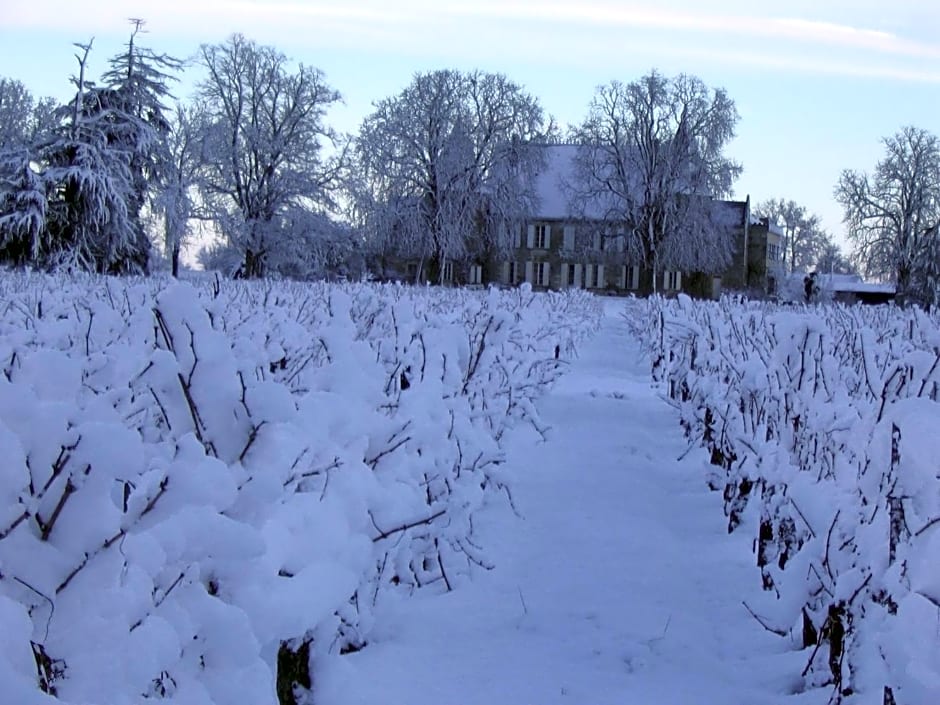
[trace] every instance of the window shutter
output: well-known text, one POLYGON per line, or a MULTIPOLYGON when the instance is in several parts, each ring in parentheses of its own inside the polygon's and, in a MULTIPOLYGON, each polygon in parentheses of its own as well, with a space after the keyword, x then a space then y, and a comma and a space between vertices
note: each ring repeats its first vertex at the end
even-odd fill
POLYGON ((619 288, 623 289, 627 288, 627 265, 621 265, 620 270, 620 276, 618 284, 619 288))
POLYGON ((551 225, 545 225, 544 230, 545 234, 544 243, 544 249, 551 249, 551 237, 552 229, 551 225))
POLYGON ((615 248, 616 252, 621 253, 625 250, 625 235, 619 232, 615 240, 615 248))
POLYGON ((535 224, 530 224, 527 229, 527 248, 533 249, 534 245, 535 235, 535 224))
POLYGON ((515 250, 522 246, 522 236, 520 228, 515 228, 512 235, 512 246, 515 250))
POLYGON ((630 275, 631 277, 630 288, 635 290, 639 289, 640 269, 639 265, 635 265, 631 267, 631 271, 630 275))
POLYGON ((543 269, 542 274, 543 278, 541 283, 546 287, 550 287, 551 283, 551 265, 548 261, 542 264, 543 269))
POLYGON ((506 284, 513 284, 510 280, 510 262, 505 262, 502 266, 502 272, 501 281, 506 284))
POLYGON ((574 226, 566 225, 563 231, 563 248, 566 250, 573 250, 575 245, 575 237, 574 226))
POLYGON ((530 259, 530 261, 526 261, 525 266, 525 281, 533 284, 533 263, 530 259))
POLYGON ((574 286, 577 288, 581 288, 583 279, 582 278, 582 272, 583 266, 580 264, 574 264, 574 286))
POLYGON ((601 233, 595 232, 593 235, 593 249, 597 250, 601 250, 601 233))
POLYGON ((568 288, 569 276, 569 264, 565 263, 560 263, 560 289, 568 288))
POLYGON ((681 271, 676 271, 675 282, 675 287, 677 291, 682 289, 681 288, 681 280, 682 278, 681 271))
POLYGON ((601 264, 597 266, 597 288, 606 288, 605 269, 605 265, 601 264))

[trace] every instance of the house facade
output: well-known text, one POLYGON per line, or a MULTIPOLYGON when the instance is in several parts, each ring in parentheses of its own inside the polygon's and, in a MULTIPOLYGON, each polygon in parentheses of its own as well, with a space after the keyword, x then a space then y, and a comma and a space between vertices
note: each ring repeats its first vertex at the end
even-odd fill
POLYGON ((717 298, 723 290, 766 289, 768 246, 775 239, 764 233, 752 239, 752 221, 749 198, 742 201, 716 201, 718 227, 728 228, 733 245, 732 259, 726 270, 719 275, 673 270, 661 270, 654 273, 651 269, 631 260, 628 252, 625 225, 607 220, 601 210, 573 213, 566 187, 566 180, 573 178, 573 161, 578 147, 571 145, 547 145, 546 150, 546 165, 535 181, 539 207, 517 228, 507 256, 485 268, 491 273, 499 273, 494 282, 510 287, 528 281, 537 290, 583 288, 598 293, 622 295, 646 295, 654 291, 669 295, 684 292, 703 298, 717 298), (752 259, 761 257, 761 266, 754 267, 752 259))
POLYGON ((446 285, 474 286, 490 284, 512 287, 527 281, 536 290, 582 288, 599 294, 622 295, 647 295, 656 291, 668 296, 683 292, 699 298, 716 298, 724 291, 731 290, 765 294, 773 292, 775 263, 779 259, 781 235, 774 225, 752 220, 749 197, 741 201, 712 201, 714 227, 726 230, 730 237, 732 253, 728 267, 718 275, 669 269, 655 272, 631 258, 626 235, 626 224, 609 220, 605 208, 580 206, 577 210, 571 206, 570 186, 575 177, 576 145, 545 145, 544 166, 534 180, 536 207, 528 217, 514 227, 508 248, 500 254, 455 261, 443 260, 431 279, 426 262, 403 259, 391 260, 386 270, 392 277, 414 282, 427 280, 446 285))
POLYGON ((784 234, 780 226, 765 217, 750 225, 747 264, 747 289, 755 293, 773 296, 778 294, 783 272, 782 263, 784 234))
MULTIPOLYGON (((508 259, 500 262, 499 284, 511 286, 527 281, 536 289, 582 288, 602 293, 621 293, 638 292, 652 284, 640 267, 626 263, 624 253, 626 240, 623 234, 614 231, 604 232, 595 224, 576 221, 572 219, 540 217, 532 219, 521 225, 516 233, 508 259)), ((678 291, 678 284, 672 276, 668 280, 678 291)))

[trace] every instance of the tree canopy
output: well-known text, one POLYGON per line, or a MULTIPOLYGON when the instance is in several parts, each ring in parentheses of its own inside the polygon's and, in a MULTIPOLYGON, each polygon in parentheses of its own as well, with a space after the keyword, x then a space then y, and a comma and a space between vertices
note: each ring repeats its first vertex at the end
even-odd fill
POLYGON ((682 74, 670 79, 654 70, 640 79, 626 84, 615 81, 597 88, 583 123, 572 132, 580 146, 576 179, 571 188, 574 200, 583 207, 602 208, 608 220, 622 223, 629 236, 629 251, 640 262, 656 270, 670 268, 717 273, 727 266, 733 252, 728 230, 721 221, 727 211, 713 200, 729 194, 741 167, 723 153, 735 133, 738 115, 733 101, 723 89, 710 89, 697 77, 682 74))
POLYGON ((326 83, 322 70, 302 65, 293 66, 286 56, 271 46, 261 46, 237 33, 221 44, 201 46, 199 58, 207 73, 196 95, 206 115, 206 156, 201 184, 203 195, 230 247, 241 253, 241 275, 255 278, 276 267, 286 238, 307 227, 306 217, 311 211, 318 216, 333 205, 331 192, 338 187, 338 159, 325 156, 324 147, 339 140, 337 135, 324 121, 328 108, 340 101, 340 94, 326 83))
POLYGON ((922 128, 907 126, 892 136, 884 139, 884 157, 876 165, 873 173, 846 170, 841 175, 834 194, 844 209, 848 236, 855 246, 855 255, 865 274, 895 280, 900 297, 926 302, 936 298, 936 292, 930 290, 928 282, 936 280, 940 265, 937 226, 940 221, 940 139, 922 128))
POLYGON ((420 258, 429 266, 428 277, 439 277, 443 260, 506 250, 509 243, 508 232, 534 204, 532 175, 541 157, 538 143, 550 138, 554 130, 537 100, 501 74, 444 70, 416 75, 409 86, 398 95, 379 101, 362 125, 356 147, 359 201, 371 237, 383 248, 420 258))

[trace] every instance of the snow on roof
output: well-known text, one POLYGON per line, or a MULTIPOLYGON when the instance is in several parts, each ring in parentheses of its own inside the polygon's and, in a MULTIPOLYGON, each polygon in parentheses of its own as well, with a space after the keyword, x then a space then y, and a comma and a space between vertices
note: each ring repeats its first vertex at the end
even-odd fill
MULTIPOLYGON (((575 186, 579 178, 577 160, 579 150, 585 147, 573 144, 542 144, 543 162, 535 177, 535 189, 539 202, 531 218, 543 220, 569 220, 575 218, 594 220, 603 220, 618 212, 617 205, 600 195, 595 196, 587 202, 574 202, 575 186)), ((739 201, 715 201, 721 205, 719 216, 731 225, 745 223, 749 216, 749 200, 739 201)))
POLYGON ((572 145, 546 145, 543 151, 544 165, 540 168, 536 178, 536 191, 538 198, 538 204, 535 217, 541 219, 562 219, 570 216, 569 198, 565 184, 570 183, 574 170, 574 161, 578 146, 572 145))
MULTIPOLYGON (((820 288, 837 293, 872 293, 895 294, 896 286, 891 283, 865 282, 858 274, 817 274, 817 282, 820 288)), ((807 274, 800 272, 796 272, 790 275, 791 279, 802 281, 807 274)))
POLYGON ((580 146, 572 144, 551 144, 543 146, 543 165, 539 170, 535 178, 535 187, 538 198, 538 206, 532 215, 535 219, 556 220, 570 219, 576 215, 591 219, 604 219, 611 210, 602 204, 600 198, 594 199, 593 203, 573 205, 573 186, 577 180, 577 171, 576 159, 580 146))
POLYGON ((888 283, 879 283, 859 281, 855 282, 835 282, 823 284, 833 292, 878 293, 892 294, 896 293, 896 288, 894 284, 888 283))

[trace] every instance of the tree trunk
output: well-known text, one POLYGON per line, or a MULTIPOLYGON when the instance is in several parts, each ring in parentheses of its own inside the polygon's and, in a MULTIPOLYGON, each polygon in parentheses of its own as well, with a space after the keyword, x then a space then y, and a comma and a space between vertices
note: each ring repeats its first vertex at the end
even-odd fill
POLYGON ((278 651, 277 662, 276 689, 280 705, 297 705, 297 701, 294 691, 297 686, 309 690, 312 686, 312 678, 310 672, 310 640, 305 640, 296 651, 291 648, 288 642, 282 642, 278 651))
POLYGON ((899 265, 897 276, 897 300, 900 305, 905 305, 910 301, 911 275, 911 268, 907 265, 899 265))
POLYGON ((246 249, 245 254, 245 258, 242 267, 242 276, 246 279, 252 279, 261 278, 264 274, 264 252, 256 252, 250 249, 246 249))

